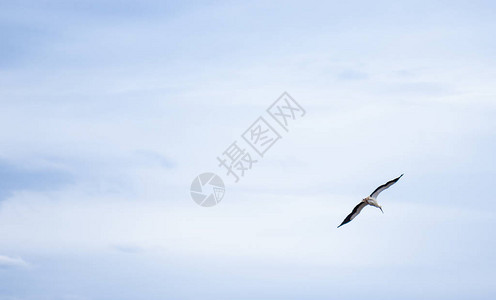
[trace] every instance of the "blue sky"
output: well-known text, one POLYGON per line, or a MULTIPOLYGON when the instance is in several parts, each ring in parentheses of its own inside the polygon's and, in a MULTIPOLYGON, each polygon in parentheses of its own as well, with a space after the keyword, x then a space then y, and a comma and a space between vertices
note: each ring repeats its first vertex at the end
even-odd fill
POLYGON ((255 1, 245 2, 215 1, 18 1, 0 2, 0 300, 117 299, 425 299, 494 299, 496 215, 492 203, 495 173, 496 129, 495 8, 491 1, 347 1, 255 1), (308 111, 238 184, 217 166, 216 158, 286 90, 308 111), (226 184, 226 194, 219 206, 202 208, 191 200, 188 188, 197 174, 209 171, 219 173, 226 184), (385 213, 369 207, 349 225, 335 229, 357 203, 379 185, 405 172, 403 179, 379 197, 385 213))

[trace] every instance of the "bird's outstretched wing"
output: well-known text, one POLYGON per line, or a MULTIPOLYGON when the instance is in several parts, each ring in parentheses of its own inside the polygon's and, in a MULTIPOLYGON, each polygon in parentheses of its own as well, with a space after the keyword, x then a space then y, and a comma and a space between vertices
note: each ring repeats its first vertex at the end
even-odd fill
POLYGON ((397 178, 387 182, 387 183, 378 187, 370 196, 372 198, 376 199, 376 198, 380 193, 394 184, 405 174, 403 174, 398 177, 397 178))
POLYGON ((360 202, 353 210, 344 220, 338 227, 338 228, 354 219, 361 211, 364 207, 368 205, 368 204, 364 202, 360 202))

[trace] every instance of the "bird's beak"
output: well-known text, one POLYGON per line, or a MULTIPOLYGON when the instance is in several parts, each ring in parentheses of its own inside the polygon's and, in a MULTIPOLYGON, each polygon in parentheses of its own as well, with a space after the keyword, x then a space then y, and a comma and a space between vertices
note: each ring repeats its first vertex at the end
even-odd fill
POLYGON ((382 213, 384 213, 382 209, 382 207, 379 207, 382 213))

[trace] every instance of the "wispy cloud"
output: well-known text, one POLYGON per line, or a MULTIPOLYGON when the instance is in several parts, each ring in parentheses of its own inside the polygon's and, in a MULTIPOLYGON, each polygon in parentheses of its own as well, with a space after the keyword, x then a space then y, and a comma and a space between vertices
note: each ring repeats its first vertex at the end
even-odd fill
POLYGON ((0 255, 0 268, 9 268, 26 267, 30 265, 20 257, 11 257, 3 255, 0 255))
POLYGON ((145 250, 141 247, 136 245, 128 244, 116 244, 118 245, 113 245, 111 248, 119 252, 132 254, 143 253, 145 250))
POLYGON ((54 168, 39 166, 28 166, 28 163, 20 164, 4 160, 0 160, 0 200, 5 199, 17 191, 44 191, 56 189, 73 182, 73 176, 66 171, 54 168))
POLYGON ((338 79, 343 80, 363 80, 368 78, 369 76, 367 73, 354 70, 345 70, 337 75, 338 79))

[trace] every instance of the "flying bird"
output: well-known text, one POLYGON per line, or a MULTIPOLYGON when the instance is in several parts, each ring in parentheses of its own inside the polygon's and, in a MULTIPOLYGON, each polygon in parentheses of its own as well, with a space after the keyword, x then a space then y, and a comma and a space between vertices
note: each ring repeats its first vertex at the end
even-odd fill
POLYGON ((362 210, 365 206, 370 205, 379 208, 383 213, 381 205, 379 205, 376 199, 379 194, 397 182, 404 174, 401 174, 400 176, 380 186, 369 196, 363 199, 344 220, 338 227, 338 228, 345 224, 346 224, 353 220, 362 210))

